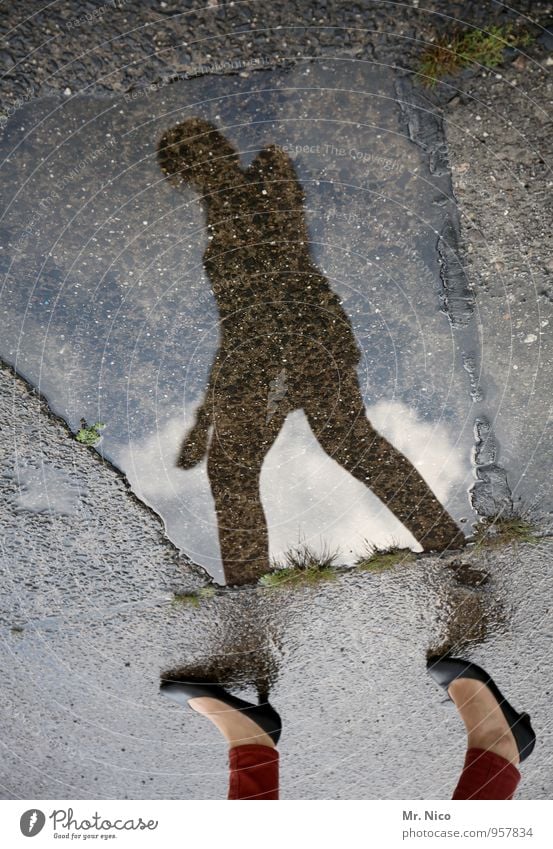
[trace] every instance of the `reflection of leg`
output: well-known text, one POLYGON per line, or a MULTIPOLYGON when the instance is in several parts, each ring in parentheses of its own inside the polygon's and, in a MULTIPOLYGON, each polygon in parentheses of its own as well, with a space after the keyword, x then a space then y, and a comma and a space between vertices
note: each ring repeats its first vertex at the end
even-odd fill
POLYGON ((324 398, 319 397, 310 408, 305 408, 311 427, 325 451, 356 478, 368 486, 411 532, 426 550, 440 550, 453 545, 461 547, 464 542, 464 537, 453 520, 436 498, 422 477, 408 459, 373 428, 367 418, 362 397, 355 379, 341 386, 335 397, 331 397, 327 406, 324 398))
POLYGON ((269 570, 268 551, 268 535, 265 517, 259 494, 259 479, 263 456, 241 460, 239 444, 230 456, 215 438, 208 456, 208 473, 217 514, 219 541, 226 582, 230 584, 240 584, 254 581, 269 570))
POLYGON ((259 488, 260 473, 264 458, 275 439, 281 425, 282 418, 275 416, 269 424, 265 424, 266 406, 257 407, 244 401, 232 403, 232 410, 221 403, 208 456, 208 473, 217 514, 220 547, 226 581, 230 584, 241 584, 253 582, 270 569, 268 550, 268 534, 265 515, 261 502, 259 488))

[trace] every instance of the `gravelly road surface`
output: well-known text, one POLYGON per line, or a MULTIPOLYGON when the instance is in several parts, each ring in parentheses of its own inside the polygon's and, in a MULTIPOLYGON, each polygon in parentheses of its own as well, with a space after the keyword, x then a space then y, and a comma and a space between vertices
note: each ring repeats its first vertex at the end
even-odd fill
MULTIPOLYGON (((134 496, 116 468, 74 441, 70 430, 9 367, 0 369, 3 581, 0 590, 3 668, 1 785, 3 798, 221 798, 226 788, 225 752, 216 733, 199 718, 163 701, 158 694, 159 673, 177 667, 211 669, 251 694, 251 682, 270 687, 272 700, 283 716, 282 789, 283 798, 449 798, 464 752, 458 717, 423 673, 427 650, 452 644, 492 672, 503 690, 532 714, 540 744, 524 769, 520 798, 552 797, 549 654, 552 646, 550 539, 493 550, 472 548, 449 558, 424 557, 380 575, 345 571, 336 581, 311 588, 221 590, 195 608, 172 604, 172 593, 196 590, 210 581, 167 540, 160 519, 134 496)), ((449 158, 460 215, 462 260, 476 295, 475 323, 478 327, 490 415, 497 444, 493 458, 506 470, 512 494, 535 492, 542 532, 550 531, 551 431, 549 421, 553 259, 545 225, 551 193, 547 143, 551 133, 550 41, 536 27, 537 41, 493 72, 471 73, 434 91, 435 104, 443 105, 449 158)), ((37 3, 20 3, 9 10, 1 57, 8 69, 3 81, 4 113, 12 121, 22 107, 47 94, 126 93, 134 86, 164 83, 172 76, 228 72, 231 61, 239 73, 293 64, 298 58, 337 54, 413 69, 422 40, 446 25, 443 12, 479 25, 515 16, 491 4, 432 4, 436 14, 410 9, 400 18, 385 4, 287 4, 285 12, 261 3, 206 8, 192 3, 188 12, 176 15, 176 3, 128 5, 95 13, 94 25, 82 19, 94 4, 60 3, 43 12, 37 3)), ((515 12, 545 22, 552 16, 549 3, 517 3, 515 12)))

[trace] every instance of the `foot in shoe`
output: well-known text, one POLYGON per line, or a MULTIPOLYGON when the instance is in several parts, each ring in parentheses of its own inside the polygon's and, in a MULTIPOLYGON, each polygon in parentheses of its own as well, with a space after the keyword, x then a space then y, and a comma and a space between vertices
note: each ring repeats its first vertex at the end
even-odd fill
POLYGON ((210 719, 227 740, 230 748, 242 745, 251 744, 263 745, 275 748, 275 744, 269 735, 252 719, 236 708, 230 707, 217 699, 208 697, 191 698, 188 703, 192 709, 210 719))
POLYGON ((519 765, 519 752, 514 736, 506 719, 494 695, 486 685, 480 681, 468 678, 458 678, 449 685, 448 692, 455 704, 465 724, 468 737, 468 748, 477 748, 494 752, 507 760, 515 766, 519 765))

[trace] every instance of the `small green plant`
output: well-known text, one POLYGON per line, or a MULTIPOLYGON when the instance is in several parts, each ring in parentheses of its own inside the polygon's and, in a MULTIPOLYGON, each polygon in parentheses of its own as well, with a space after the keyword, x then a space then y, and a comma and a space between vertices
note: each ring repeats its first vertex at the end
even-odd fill
POLYGON ((511 46, 527 46, 534 39, 528 31, 515 29, 511 23, 503 26, 491 25, 487 31, 476 29, 465 31, 456 31, 450 34, 441 36, 425 50, 421 57, 418 72, 421 76, 423 84, 429 87, 434 87, 440 78, 447 76, 452 76, 474 63, 491 68, 502 63, 505 48, 511 46))
POLYGON ((332 552, 325 548, 319 555, 306 544, 302 543, 284 553, 284 565, 274 564, 274 570, 262 576, 259 581, 261 586, 273 588, 281 585, 300 584, 315 584, 321 581, 336 579, 336 571, 334 566, 337 555, 337 551, 332 552))
POLYGON ((85 420, 81 418, 81 428, 76 435, 76 440, 85 445, 90 446, 95 446, 101 437, 101 433, 99 431, 105 427, 105 424, 101 422, 96 422, 95 424, 88 426, 85 420))
POLYGON ((483 546, 494 548, 503 546, 515 542, 534 544, 539 541, 535 527, 529 519, 523 516, 500 516, 488 518, 477 526, 474 536, 477 547, 483 546))
POLYGON ((188 593, 174 593, 172 601, 175 606, 186 606, 199 607, 202 601, 210 599, 214 597, 216 593, 215 587, 205 586, 196 591, 188 593))
POLYGON ((404 564, 408 562, 412 562, 415 558, 415 554, 409 549, 392 546, 385 549, 379 549, 369 544, 366 553, 357 558, 355 562, 356 567, 362 571, 380 572, 385 571, 400 563, 404 564))

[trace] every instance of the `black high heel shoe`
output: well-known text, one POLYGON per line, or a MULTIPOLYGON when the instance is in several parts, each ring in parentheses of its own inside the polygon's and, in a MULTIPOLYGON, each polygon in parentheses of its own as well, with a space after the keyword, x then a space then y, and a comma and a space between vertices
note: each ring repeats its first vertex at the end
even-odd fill
POLYGON ((280 716, 268 702, 255 705, 232 695, 219 685, 206 682, 198 683, 187 681, 172 681, 162 680, 160 687, 160 693, 181 705, 187 705, 190 699, 202 697, 214 698, 234 709, 238 710, 252 719, 264 732, 270 736, 276 746, 280 737, 282 726, 280 716))
POLYGON ((459 678, 466 678, 478 680, 485 684, 493 694, 498 703, 513 734, 519 752, 520 762, 527 758, 534 749, 536 737, 530 722, 530 716, 526 713, 518 713, 504 697, 493 680, 485 670, 475 664, 463 659, 445 656, 441 657, 432 657, 427 660, 427 671, 437 684, 447 691, 452 682, 459 678))

